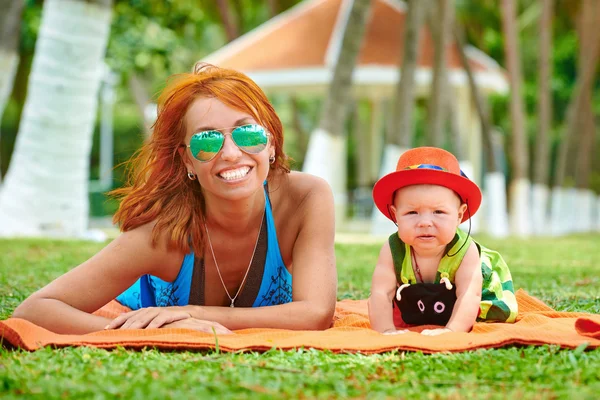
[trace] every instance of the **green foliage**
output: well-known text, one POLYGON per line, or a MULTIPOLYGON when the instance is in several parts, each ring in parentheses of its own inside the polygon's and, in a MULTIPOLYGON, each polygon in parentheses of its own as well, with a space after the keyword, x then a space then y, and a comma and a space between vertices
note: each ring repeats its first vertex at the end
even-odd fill
MULTIPOLYGON (((574 91, 579 60, 579 41, 576 29, 576 18, 579 11, 580 1, 558 0, 555 3, 555 12, 553 23, 552 67, 553 71, 551 82, 553 105, 553 126, 551 134, 551 144, 555 149, 565 129, 566 112, 574 91)), ((522 0, 517 2, 520 7, 518 11, 518 20, 521 62, 523 73, 523 93, 526 111, 526 132, 528 136, 530 149, 533 149, 539 124, 537 115, 539 64, 539 20, 541 13, 540 1, 522 0)), ((466 30, 469 42, 489 55, 505 68, 504 55, 504 44, 500 6, 496 0, 457 0, 457 19, 466 30)), ((492 121, 504 133, 507 157, 511 158, 510 143, 511 124, 508 98, 494 95, 491 99, 492 121)), ((600 79, 596 79, 596 88, 592 107, 596 110, 600 110, 600 79)), ((600 186, 591 186, 599 192, 600 186)), ((534 152, 530 151, 533 160, 534 152)))
POLYGON ((171 2, 122 1, 115 4, 107 57, 108 64, 126 78, 130 73, 135 72, 148 78, 153 85, 163 82, 169 75, 189 70, 193 63, 209 52, 214 51, 225 43, 221 28, 215 20, 207 17, 205 10, 197 5, 195 0, 171 2))
MULTIPOLYGON (((120 77, 117 106, 115 110, 115 135, 118 141, 138 146, 140 142, 138 120, 131 95, 128 86, 128 78, 134 73, 144 82, 150 99, 155 98, 170 74, 188 71, 196 61, 223 46, 227 41, 217 3, 212 0, 145 1, 141 0, 116 0, 113 9, 113 19, 106 61, 120 77), (127 108, 127 113, 119 114, 122 107, 127 108)), ((565 113, 573 92, 577 72, 579 45, 575 25, 575 18, 579 10, 579 1, 557 0, 553 24, 552 75, 553 113, 552 145, 555 150, 564 129, 565 113)), ((21 29, 21 60, 11 100, 3 116, 0 146, 0 172, 6 172, 13 148, 27 89, 27 79, 41 19, 43 0, 26 0, 21 29)), ((524 80, 523 92, 527 114, 526 128, 531 148, 538 128, 537 112, 538 70, 538 21, 540 13, 539 0, 519 0, 518 22, 524 80)), ((467 41, 504 65, 504 42, 500 7, 497 0, 456 0, 457 19, 467 32, 467 41)), ((268 20, 271 12, 266 1, 250 0, 229 1, 230 9, 242 35, 268 20)), ((294 124, 288 101, 274 96, 273 100, 285 126, 286 138, 285 150, 296 160, 294 168, 301 168, 304 155, 302 146, 307 139, 294 124)), ((495 96, 491 98, 492 121, 504 136, 505 148, 510 149, 510 124, 508 100, 505 96, 495 96)), ((299 98, 299 107, 303 130, 309 132, 319 118, 319 102, 314 98, 299 98)), ((427 115, 425 105, 422 101, 415 110, 415 145, 422 145, 427 115)), ((354 150, 354 142, 349 142, 349 190, 356 186, 354 150)), ((593 103, 594 111, 600 114, 600 79, 596 79, 593 103)), ((279 13, 297 4, 301 0, 276 0, 279 13)), ((117 147, 115 157, 122 161, 136 149, 128 146, 125 151, 117 147)), ((591 186, 600 193, 598 172, 594 173, 591 186)), ((596 157, 595 170, 600 171, 600 158, 596 157)), ((97 165, 97 153, 94 149, 92 165, 97 165)), ((115 186, 122 178, 117 176, 115 186)), ((94 210, 104 208, 93 205, 94 210)), ((92 178, 97 171, 92 170, 92 178)))
POLYGON ((26 0, 22 18, 21 27, 20 52, 33 53, 37 36, 41 22, 42 10, 42 6, 43 2, 38 0, 26 0))
MULTIPOLYGON (((425 355, 418 352, 393 352, 376 355, 343 354, 303 349, 292 351, 271 350, 264 353, 180 352, 160 352, 152 349, 136 352, 119 349, 111 351, 89 348, 42 349, 32 353, 16 350, 0 349, 0 398, 11 398, 40 396, 44 398, 253 398, 448 398, 564 398, 593 399, 600 390, 600 349, 588 350, 583 346, 575 350, 562 350, 555 346, 528 347, 513 346, 505 348, 452 354, 425 355)), ((516 288, 523 288, 559 310, 600 313, 600 253, 597 247, 600 235, 584 235, 559 238, 493 240, 489 238, 478 238, 489 247, 501 251, 511 269, 516 288)), ((45 240, 0 240, 0 320, 9 317, 13 309, 31 293, 100 250, 103 244, 45 240)), ((380 243, 359 245, 336 244, 340 300, 368 297, 372 271, 380 248, 380 243)))

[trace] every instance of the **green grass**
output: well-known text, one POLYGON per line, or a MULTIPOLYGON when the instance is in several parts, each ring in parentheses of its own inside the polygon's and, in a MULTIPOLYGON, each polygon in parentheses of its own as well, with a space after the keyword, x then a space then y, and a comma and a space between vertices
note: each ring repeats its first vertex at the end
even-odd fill
MULTIPOLYGON (((557 346, 515 347, 450 354, 432 354, 395 352, 376 355, 342 354, 302 349, 286 352, 274 350, 265 353, 161 352, 151 349, 136 353, 120 349, 109 351, 88 348, 44 349, 31 353, 18 350, 0 350, 0 398, 30 397, 51 398, 260 398, 440 398, 559 398, 594 399, 600 392, 600 350, 561 350, 557 346)), ((558 239, 554 238, 495 240, 479 238, 486 246, 500 251, 510 266, 516 288, 523 288, 558 310, 600 313, 600 235, 582 235, 558 239)), ((5 319, 26 296, 98 251, 103 245, 89 243, 36 240, 0 240, 0 319, 5 319)), ((337 245, 336 249, 339 280, 339 299, 368 297, 371 273, 380 245, 337 245)))

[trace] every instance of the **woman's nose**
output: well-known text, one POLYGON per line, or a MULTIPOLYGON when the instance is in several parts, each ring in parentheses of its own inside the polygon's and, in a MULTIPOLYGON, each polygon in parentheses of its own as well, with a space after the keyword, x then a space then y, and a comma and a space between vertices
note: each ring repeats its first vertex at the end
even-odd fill
POLYGON ((242 156, 242 152, 239 148, 234 142, 231 135, 225 135, 223 146, 221 152, 221 157, 223 160, 230 161, 236 160, 242 156))

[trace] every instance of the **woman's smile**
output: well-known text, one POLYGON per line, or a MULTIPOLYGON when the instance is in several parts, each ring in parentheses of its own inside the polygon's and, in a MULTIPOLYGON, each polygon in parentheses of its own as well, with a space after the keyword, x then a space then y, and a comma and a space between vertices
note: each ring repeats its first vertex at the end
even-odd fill
POLYGON ((229 182, 237 181, 241 180, 247 176, 252 169, 251 167, 247 166, 243 166, 238 168, 225 170, 218 173, 218 176, 222 179, 229 182))

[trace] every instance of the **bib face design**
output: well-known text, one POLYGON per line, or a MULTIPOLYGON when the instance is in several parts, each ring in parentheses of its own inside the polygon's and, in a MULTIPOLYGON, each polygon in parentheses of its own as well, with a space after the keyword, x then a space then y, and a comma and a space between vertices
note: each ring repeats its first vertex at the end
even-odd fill
POLYGON ((456 301, 456 287, 454 284, 452 289, 447 289, 445 284, 425 283, 418 283, 402 288, 401 293, 401 298, 399 302, 395 297, 394 302, 400 310, 402 319, 406 324, 413 325, 446 325, 452 314, 453 308, 456 301))

